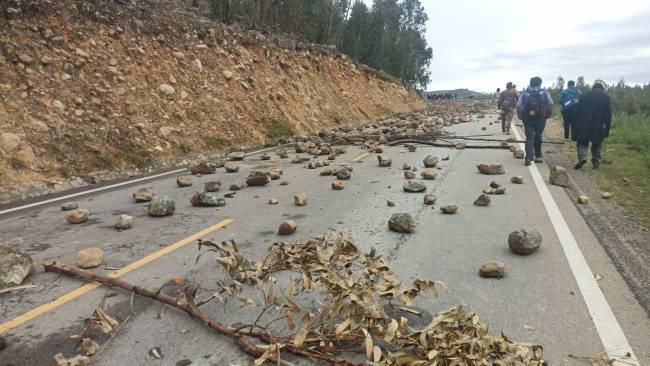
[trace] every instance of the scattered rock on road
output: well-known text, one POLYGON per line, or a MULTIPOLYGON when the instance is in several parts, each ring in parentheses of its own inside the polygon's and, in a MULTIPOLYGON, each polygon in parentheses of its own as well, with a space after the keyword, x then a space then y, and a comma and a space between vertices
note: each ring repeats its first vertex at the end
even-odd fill
POLYGON ((84 269, 93 268, 97 267, 102 264, 103 260, 103 252, 97 245, 92 247, 86 248, 81 250, 77 253, 76 262, 77 266, 84 269))
POLYGON ((478 164, 477 167, 478 171, 482 174, 490 175, 505 174, 505 170, 502 164, 478 164))
POLYGON ((33 268, 33 261, 30 256, 18 250, 0 245, 0 289, 16 286, 20 285, 31 272, 33 268))
POLYGON ((153 191, 151 187, 145 187, 138 189, 133 195, 134 201, 139 203, 142 202, 148 202, 152 200, 154 196, 154 195, 153 191))
POLYGON ((406 171, 407 170, 411 170, 411 165, 407 163, 404 163, 402 169, 406 171))
POLYGON ((237 182, 232 183, 229 188, 229 190, 233 191, 237 191, 242 189, 243 188, 243 184, 241 182, 237 181, 237 182))
POLYGON ((280 179, 280 178, 283 173, 284 172, 280 169, 273 169, 269 172, 269 176, 271 180, 276 180, 280 179))
POLYGON ((75 202, 67 202, 61 205, 61 210, 66 211, 73 210, 78 208, 78 204, 75 202))
POLYGON ((517 149, 513 151, 513 156, 517 159, 524 159, 525 155, 525 153, 524 151, 520 149, 517 149))
POLYGON ((425 205, 432 205, 436 203, 437 198, 435 195, 431 194, 425 194, 423 200, 425 205))
POLYGON ((503 187, 501 186, 495 189, 494 190, 494 194, 498 195, 502 195, 506 193, 506 187, 503 187))
POLYGON ((431 155, 428 155, 423 161, 423 163, 425 167, 430 168, 436 167, 436 164, 437 166, 439 160, 438 158, 431 155))
POLYGON ((406 192, 413 193, 417 193, 425 191, 427 187, 424 183, 417 181, 411 180, 407 180, 403 185, 403 190, 406 192))
POLYGON ((286 186, 290 184, 289 181, 285 180, 283 182, 282 180, 279 184, 279 185, 284 186, 286 186))
POLYGON ((130 229, 132 228, 134 224, 134 220, 133 216, 128 215, 124 214, 121 214, 118 219, 114 226, 116 230, 125 230, 130 229))
POLYGON ((536 250, 541 246, 542 240, 542 236, 537 230, 533 229, 532 230, 520 229, 509 234, 508 240, 508 244, 512 252, 516 254, 522 255, 526 255, 530 254, 536 250))
POLYGON ((151 201, 148 208, 148 212, 149 216, 160 217, 174 214, 175 206, 175 201, 168 196, 155 196, 151 201))
POLYGON ((69 211, 65 216, 66 220, 71 224, 78 224, 86 222, 88 219, 90 214, 89 210, 85 209, 76 209, 72 211, 69 211))
POLYGON ((335 174, 338 180, 349 180, 351 177, 352 170, 348 167, 344 167, 336 172, 336 174, 335 174))
POLYGON ((388 222, 388 226, 390 230, 397 232, 404 233, 414 233, 416 226, 412 216, 408 213, 396 213, 391 216, 388 222))
POLYGON ((249 175, 246 180, 246 184, 249 186, 263 186, 268 184, 271 180, 270 175, 264 172, 260 171, 252 171, 249 175))
POLYGON ((269 154, 265 153, 260 156, 260 160, 265 160, 263 161, 270 160, 271 158, 271 156, 269 154))
POLYGON ((390 167, 392 164, 392 159, 389 158, 383 155, 377 155, 378 162, 380 167, 390 167))
POLYGON ((204 184, 204 191, 207 192, 217 192, 220 190, 221 186, 221 182, 217 181, 209 181, 204 184))
POLYGON ((308 200, 308 196, 307 193, 300 193, 294 195, 294 204, 297 206, 304 206, 306 205, 308 200))
POLYGON ((230 161, 229 161, 224 164, 224 168, 226 172, 230 173, 234 173, 239 171, 239 166, 236 162, 230 161))
POLYGON ((487 206, 490 204, 491 200, 489 196, 487 194, 483 193, 472 203, 477 206, 487 206))
POLYGON ((188 187, 193 185, 192 181, 189 177, 185 176, 178 176, 176 181, 178 186, 181 187, 188 187))
POLYGON ((437 170, 431 169, 424 169, 420 174, 423 179, 432 180, 436 177, 438 173, 437 170))
POLYGON ((226 203, 224 198, 218 196, 218 194, 214 192, 197 192, 191 197, 190 201, 193 206, 218 207, 223 207, 226 203))
POLYGON ((461 141, 454 143, 454 147, 457 149, 465 149, 466 145, 466 143, 462 141, 461 141))
POLYGON ((280 225, 278 229, 278 235, 289 235, 295 232, 297 228, 297 224, 292 220, 287 220, 280 225))
POLYGON ((285 148, 280 148, 275 151, 276 155, 281 158, 288 158, 288 150, 285 148))
POLYGON ((277 198, 273 197, 268 200, 268 204, 274 205, 279 203, 279 200, 277 198))
POLYGON ((237 161, 241 161, 245 159, 245 153, 242 151, 237 151, 229 154, 228 157, 230 160, 237 161))
POLYGON ((523 184, 524 179, 523 176, 513 176, 510 181, 515 184, 523 184))
POLYGON ((206 161, 200 161, 200 162, 193 164, 190 168, 190 172, 195 175, 198 174, 212 174, 216 172, 216 167, 206 161))
POLYGON ((503 263, 496 261, 488 260, 483 264, 479 270, 479 276, 485 278, 500 278, 504 277, 505 271, 505 266, 503 263))
POLYGON ((587 204, 589 201, 589 197, 582 195, 581 195, 577 197, 577 202, 580 204, 587 204))
POLYGON ((331 186, 333 190, 343 190, 344 188, 344 183, 343 181, 335 180, 336 181, 332 181, 331 186))
POLYGON ((551 184, 560 186, 565 187, 569 187, 569 176, 567 171, 565 168, 558 165, 551 166, 549 180, 551 184))
POLYGON ((447 204, 442 206, 441 205, 440 210, 445 214, 454 214, 457 212, 458 208, 458 206, 454 204, 447 204))
POLYGON ((388 207, 394 207, 395 205, 396 204, 392 201, 389 200, 386 202, 388 207))
POLYGON ((610 192, 601 192, 601 198, 605 199, 609 199, 613 197, 613 194, 610 192))
POLYGON ((403 173, 405 179, 413 179, 417 176, 416 175, 413 171, 407 170, 403 173))

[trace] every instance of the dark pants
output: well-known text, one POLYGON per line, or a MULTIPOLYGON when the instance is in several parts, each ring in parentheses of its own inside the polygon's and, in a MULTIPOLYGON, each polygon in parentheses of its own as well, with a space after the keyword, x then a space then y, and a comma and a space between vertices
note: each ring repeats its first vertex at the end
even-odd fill
POLYGON ((526 137, 525 148, 525 159, 531 161, 536 157, 542 158, 542 137, 546 122, 546 118, 542 117, 541 118, 529 119, 524 121, 525 133, 526 137))
MULTIPOLYGON (((599 167, 602 159, 602 141, 591 142, 592 165, 595 167, 599 167)), ((586 161, 588 156, 589 140, 577 140, 577 152, 579 161, 586 161)))
POLYGON ((563 118, 564 128, 564 138, 567 139, 571 137, 571 130, 574 128, 575 124, 574 118, 574 114, 571 108, 570 108, 563 110, 561 113, 563 118))

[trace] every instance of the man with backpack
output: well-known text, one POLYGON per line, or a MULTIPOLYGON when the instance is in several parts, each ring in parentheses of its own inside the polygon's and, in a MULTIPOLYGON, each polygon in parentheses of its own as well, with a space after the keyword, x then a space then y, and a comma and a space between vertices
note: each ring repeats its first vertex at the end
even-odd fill
POLYGON ((542 163, 542 137, 547 118, 552 114, 553 102, 549 92, 541 88, 542 80, 540 77, 533 77, 530 81, 530 85, 522 95, 517 102, 516 108, 518 116, 522 121, 524 125, 526 137, 525 148, 525 165, 529 166, 533 160, 537 163, 542 163))
POLYGON ((490 102, 490 106, 494 105, 495 103, 498 99, 500 95, 500 88, 497 88, 495 93, 493 94, 491 99, 490 102))
POLYGON ((582 95, 580 91, 575 86, 575 81, 569 80, 567 85, 568 85, 567 89, 563 90, 560 97, 560 107, 564 125, 564 139, 570 139, 572 130, 575 128, 575 111, 582 95))
POLYGON ((518 97, 519 97, 518 92, 514 88, 512 82, 508 82, 506 86, 506 90, 502 92, 499 96, 498 102, 497 104, 498 108, 501 112, 502 132, 506 133, 510 133, 512 119, 513 119, 514 109, 516 105, 518 97))
POLYGON ((601 80, 596 80, 593 85, 591 90, 585 94, 577 105, 576 114, 576 122, 573 134, 573 139, 577 141, 577 151, 579 163, 575 165, 576 170, 581 169, 584 164, 586 164, 589 144, 591 141, 592 164, 594 169, 599 169, 602 157, 602 143, 604 139, 608 137, 611 125, 612 113, 611 102, 610 98, 604 90, 606 84, 601 80))

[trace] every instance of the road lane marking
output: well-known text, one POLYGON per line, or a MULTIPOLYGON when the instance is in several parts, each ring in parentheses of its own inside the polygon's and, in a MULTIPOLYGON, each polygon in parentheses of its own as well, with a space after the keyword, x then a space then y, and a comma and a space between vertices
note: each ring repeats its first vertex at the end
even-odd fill
POLYGON ((367 156, 371 154, 367 152, 365 153, 364 153, 358 156, 351 161, 355 162, 358 162, 362 160, 367 157, 367 156))
MULTIPOLYGON (((93 282, 82 286, 48 303, 44 304, 0 325, 0 335, 24 323, 51 311, 62 305, 95 289, 102 285, 97 282, 93 282)), ((235 221, 231 219, 226 219, 222 221, 206 228, 190 236, 173 243, 158 251, 144 257, 116 271, 109 273, 107 276, 111 278, 117 278, 172 252, 208 234, 235 221)))
MULTIPOLYGON (((66 195, 32 203, 3 210, 0 210, 0 216, 5 214, 43 205, 55 202, 61 201, 80 196, 107 190, 131 184, 179 173, 187 170, 187 168, 182 168, 149 176, 134 179, 110 185, 87 190, 66 195)), ((250 152, 245 154, 245 156, 252 155, 282 147, 285 147, 291 144, 286 144, 273 147, 265 148, 250 152)))
MULTIPOLYGON (((563 250, 578 286, 605 350, 610 357, 614 361, 613 365, 618 366, 640 365, 624 333, 596 280, 571 231, 536 165, 532 164, 529 168, 532 177, 563 250), (625 357, 626 353, 630 357, 625 357)), ((522 139, 516 127, 514 133, 518 140, 522 139)), ((520 148, 524 149, 524 144, 519 144, 520 148)))

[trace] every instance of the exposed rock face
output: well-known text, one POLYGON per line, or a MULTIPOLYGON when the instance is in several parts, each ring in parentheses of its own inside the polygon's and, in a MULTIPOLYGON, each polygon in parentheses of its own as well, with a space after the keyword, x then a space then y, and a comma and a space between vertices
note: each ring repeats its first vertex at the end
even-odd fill
POLYGON ((423 162, 424 166, 428 168, 432 168, 437 166, 439 159, 436 157, 429 155, 423 160, 423 162))
POLYGON ((551 166, 549 180, 551 184, 564 187, 568 187, 570 183, 569 175, 565 168, 558 165, 551 166))
POLYGON ((412 180, 409 180, 403 184, 403 189, 405 192, 414 193, 424 192, 427 188, 425 184, 421 182, 412 180))
POLYGON ((289 235, 295 232, 297 228, 297 224, 292 220, 287 220, 280 225, 278 229, 278 235, 289 235))
POLYGON ((152 200, 154 196, 154 195, 153 191, 151 187, 145 187, 138 189, 133 195, 134 200, 139 203, 142 202, 148 202, 152 200))
POLYGON ((76 261, 77 266, 84 269, 93 268, 97 267, 103 263, 103 252, 98 246, 94 246, 84 249, 80 250, 77 254, 76 261))
POLYGON ((396 213, 391 216, 388 222, 388 226, 390 230, 402 233, 412 233, 416 230, 416 225, 412 216, 408 213, 396 213))
POLYGON ((258 171, 252 171, 246 180, 246 184, 249 186, 264 186, 270 183, 271 181, 270 175, 264 172, 258 171))
POLYGON ((527 255, 532 253, 538 249, 541 245, 542 241, 542 237, 540 233, 536 230, 532 229, 532 230, 521 229, 510 233, 508 239, 508 243, 509 247, 513 253, 521 255, 527 255))
POLYGON ((90 214, 89 210, 85 209, 76 209, 72 211, 68 211, 65 216, 66 220, 71 224, 78 224, 86 222, 88 219, 90 214))
POLYGON ((482 174, 490 175, 505 174, 505 170, 502 164, 478 164, 477 167, 478 171, 482 174))
POLYGON ((158 217, 166 216, 174 214, 175 209, 175 201, 168 196, 154 196, 150 203, 148 208, 148 212, 149 216, 158 217))
POLYGON ((16 286, 20 285, 31 272, 33 268, 33 262, 30 256, 16 249, 3 246, 0 246, 0 289, 16 286))
POLYGON ((505 265, 501 262, 489 260, 484 263, 479 270, 479 275, 484 278, 500 278, 504 277, 505 273, 505 265))
POLYGON ((177 185, 180 187, 188 187, 193 185, 192 181, 189 177, 185 176, 178 176, 177 179, 177 185))

